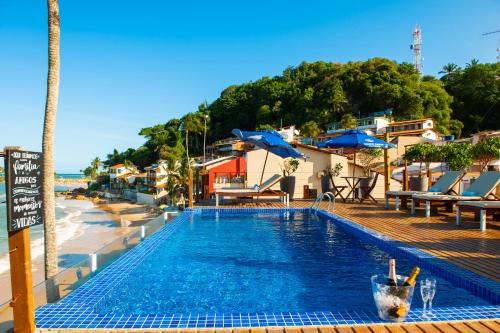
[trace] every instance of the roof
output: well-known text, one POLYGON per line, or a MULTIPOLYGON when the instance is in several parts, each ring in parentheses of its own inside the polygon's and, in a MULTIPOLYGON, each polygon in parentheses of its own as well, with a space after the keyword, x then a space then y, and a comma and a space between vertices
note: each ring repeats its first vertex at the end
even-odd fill
POLYGON ((338 155, 343 156, 345 155, 338 154, 334 152, 335 151, 331 149, 327 149, 319 148, 315 146, 305 144, 297 142, 293 142, 289 144, 293 145, 291 146, 298 147, 313 150, 318 152, 330 155, 335 154, 333 155, 338 155))
MULTIPOLYGON (((438 136, 443 136, 443 134, 436 130, 432 128, 428 128, 424 129, 419 129, 411 130, 397 131, 391 132, 389 133, 390 137, 399 136, 403 136, 407 135, 409 136, 423 133, 427 131, 432 131, 438 134, 438 136)), ((384 137, 385 133, 380 133, 382 134, 375 134, 374 137, 381 138, 379 137, 384 137)))
POLYGON ((125 173, 127 174, 122 174, 122 175, 115 177, 121 179, 125 179, 129 177, 134 176, 134 174, 132 173, 125 173))
POLYGON ((397 121, 389 123, 387 126, 396 126, 401 124, 405 124, 418 123, 423 122, 429 120, 434 120, 431 118, 424 118, 420 119, 410 120, 401 121, 397 121))
POLYGON ((124 166, 124 164, 122 163, 118 164, 117 164, 110 167, 110 169, 116 169, 124 166))

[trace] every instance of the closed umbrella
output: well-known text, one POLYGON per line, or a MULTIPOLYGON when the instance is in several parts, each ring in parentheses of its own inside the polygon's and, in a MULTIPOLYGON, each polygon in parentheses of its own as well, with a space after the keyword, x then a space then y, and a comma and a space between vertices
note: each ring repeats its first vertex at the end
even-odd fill
POLYGON ((269 152, 281 157, 286 158, 290 157, 295 158, 304 158, 304 156, 283 139, 283 136, 274 130, 266 130, 258 132, 244 131, 237 129, 233 129, 232 133, 244 142, 266 150, 266 155, 262 172, 260 181, 260 185, 262 184, 263 176, 266 165, 269 152))

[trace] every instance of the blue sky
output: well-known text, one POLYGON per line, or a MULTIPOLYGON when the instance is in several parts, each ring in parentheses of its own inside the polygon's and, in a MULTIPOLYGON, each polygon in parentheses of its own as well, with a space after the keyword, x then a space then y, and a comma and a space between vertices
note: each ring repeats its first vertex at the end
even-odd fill
MULTIPOLYGON (((114 148, 121 149, 140 146, 144 140, 137 134, 140 129, 195 110, 204 99, 211 103, 226 86, 281 73, 286 67, 296 65, 303 61, 337 61, 364 60, 376 56, 411 62, 411 33, 416 22, 422 26, 424 73, 436 75, 442 65, 452 61, 462 66, 473 58, 486 62, 494 62, 500 34, 483 37, 482 33, 500 29, 500 1, 291 1, 190 1, 60 0, 61 26, 61 84, 56 136, 56 171, 61 172, 75 172, 85 167, 94 156, 103 157, 114 148)), ((0 55, 0 109, 1 123, 7 123, 0 130, 0 146, 19 145, 31 150, 40 150, 46 87, 47 59, 46 0, 0 0, 0 37, 2 44, 0 55)))

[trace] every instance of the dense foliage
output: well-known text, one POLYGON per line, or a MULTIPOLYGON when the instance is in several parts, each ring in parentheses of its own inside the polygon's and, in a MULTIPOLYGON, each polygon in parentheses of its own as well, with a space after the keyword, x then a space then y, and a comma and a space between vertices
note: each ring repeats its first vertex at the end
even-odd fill
POLYGON ((184 170, 188 164, 188 156, 201 155, 203 148, 203 132, 207 123, 207 143, 232 136, 231 129, 238 128, 245 130, 260 130, 295 124, 307 136, 314 136, 326 129, 326 125, 333 121, 340 121, 347 127, 355 126, 355 118, 391 108, 395 119, 430 117, 434 118, 436 129, 444 134, 454 134, 458 137, 479 130, 500 128, 499 91, 499 64, 479 64, 474 60, 463 69, 451 64, 443 68, 442 77, 438 80, 431 76, 419 77, 411 64, 405 63, 400 64, 384 58, 374 58, 364 62, 332 63, 319 61, 312 63, 305 62, 296 67, 287 68, 282 74, 274 77, 264 77, 256 81, 227 87, 213 103, 200 105, 197 111, 178 119, 171 119, 165 123, 141 129, 139 134, 145 137, 146 143, 137 149, 129 149, 123 152, 113 151, 103 163, 105 167, 128 160, 141 169, 161 159, 181 162, 184 170))
POLYGON ((480 64, 477 60, 473 60, 463 68, 461 68, 454 64, 448 64, 443 67, 441 80, 444 84, 445 89, 454 98, 451 107, 453 110, 453 117, 464 124, 463 135, 468 136, 476 132, 484 130, 496 130, 500 129, 500 62, 488 64, 480 64))
POLYGON ((233 128, 251 130, 264 125, 278 126, 296 124, 299 128, 304 124, 314 122, 323 130, 328 123, 341 120, 344 114, 351 114, 357 117, 367 115, 372 112, 392 108, 396 119, 407 117, 431 117, 435 119, 437 129, 445 134, 457 132, 461 127, 460 123, 451 119, 452 112, 450 105, 452 98, 444 89, 442 82, 431 77, 421 80, 412 65, 405 63, 399 64, 384 58, 376 58, 363 62, 350 62, 345 64, 321 62, 305 63, 286 69, 281 75, 273 77, 265 77, 257 81, 229 87, 223 91, 220 97, 207 107, 211 118, 209 136, 211 140, 227 137, 233 128))

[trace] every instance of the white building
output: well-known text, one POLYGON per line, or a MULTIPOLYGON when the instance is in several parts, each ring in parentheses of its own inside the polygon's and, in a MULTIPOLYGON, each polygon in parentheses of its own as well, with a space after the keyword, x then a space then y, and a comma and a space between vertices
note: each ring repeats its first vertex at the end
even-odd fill
POLYGON ((147 175, 146 178, 146 185, 151 189, 155 189, 157 193, 163 191, 168 180, 168 166, 166 162, 161 160, 154 164, 145 168, 144 169, 147 175))
POLYGON ((138 174, 138 172, 135 166, 126 166, 121 163, 109 167, 110 185, 111 189, 123 189, 123 182, 129 182, 129 178, 134 176, 138 174))
MULTIPOLYGON (((372 135, 383 133, 384 130, 390 122, 390 119, 383 116, 373 116, 357 119, 357 129, 365 131, 367 134, 372 135)), ((327 134, 331 134, 340 133, 344 132, 347 129, 342 128, 340 122, 334 122, 327 125, 327 134)))

